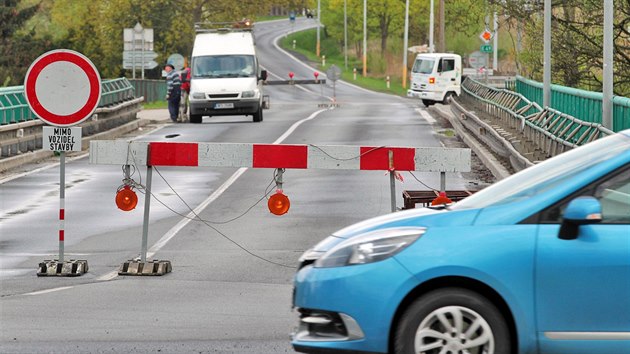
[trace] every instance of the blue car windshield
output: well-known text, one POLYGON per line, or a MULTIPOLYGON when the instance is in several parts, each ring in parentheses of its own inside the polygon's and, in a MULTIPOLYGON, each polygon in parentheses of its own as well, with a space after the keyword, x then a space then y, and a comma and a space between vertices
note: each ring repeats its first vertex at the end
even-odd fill
POLYGON ((573 175, 586 170, 599 163, 624 152, 630 155, 630 138, 623 134, 614 134, 614 135, 594 141, 579 148, 573 149, 521 171, 482 190, 452 205, 451 210, 483 208, 492 205, 497 205, 514 202, 530 198, 550 190, 562 184, 573 175))

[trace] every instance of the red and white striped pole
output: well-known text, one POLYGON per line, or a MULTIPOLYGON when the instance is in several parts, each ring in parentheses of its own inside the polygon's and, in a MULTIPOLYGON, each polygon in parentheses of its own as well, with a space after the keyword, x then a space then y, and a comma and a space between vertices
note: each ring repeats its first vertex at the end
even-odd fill
POLYGON ((61 150, 60 155, 60 199, 59 222, 60 220, 59 229, 59 257, 58 262, 63 265, 64 259, 64 251, 65 217, 65 152, 61 150))

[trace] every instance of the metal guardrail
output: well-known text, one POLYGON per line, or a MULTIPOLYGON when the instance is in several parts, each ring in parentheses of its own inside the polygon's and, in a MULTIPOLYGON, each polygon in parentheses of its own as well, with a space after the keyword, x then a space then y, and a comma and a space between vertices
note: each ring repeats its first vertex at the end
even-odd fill
POLYGON ((129 81, 134 88, 137 96, 141 96, 145 97, 145 102, 149 102, 164 101, 167 92, 167 88, 165 80, 129 79, 129 81))
POLYGON ((578 146, 614 132, 597 123, 583 121, 569 115, 550 108, 543 109, 535 102, 529 101, 524 95, 511 91, 487 86, 471 78, 467 78, 462 85, 462 95, 456 99, 468 108, 473 108, 474 112, 468 112, 460 103, 454 102, 452 109, 461 118, 468 121, 463 122, 467 129, 475 132, 484 143, 489 146, 499 155, 510 160, 512 167, 517 171, 526 167, 531 163, 546 159, 578 146), (525 162, 523 158, 527 159, 530 163, 525 162))
POLYGON ((17 86, 13 87, 8 87, 0 88, 0 125, 22 122, 37 119, 34 113, 30 109, 25 98, 23 86, 17 86))
POLYGON ((134 87, 127 78, 117 78, 119 79, 107 80, 102 82, 102 90, 101 99, 99 103, 98 107, 106 107, 111 105, 116 104, 136 98, 135 89, 134 87))
MULTIPOLYGON (((602 123, 602 108, 603 94, 599 92, 595 92, 571 88, 558 85, 551 85, 551 106, 558 111, 569 115, 586 122, 597 123, 602 123)), ((613 127, 613 131, 619 131, 630 128, 630 98, 625 97, 615 96, 613 99, 613 127)), ((543 84, 532 80, 517 76, 514 88, 515 91, 522 94, 530 100, 542 105, 543 99, 543 84)))
MULTIPOLYGON (((29 121, 38 119, 36 115, 31 111, 27 103, 23 86, 8 87, 0 88, 0 125, 4 125, 29 121)), ((131 100, 135 98, 135 90, 131 83, 125 78, 120 78, 116 79, 106 80, 101 82, 102 92, 98 107, 106 107, 126 101, 131 100)))

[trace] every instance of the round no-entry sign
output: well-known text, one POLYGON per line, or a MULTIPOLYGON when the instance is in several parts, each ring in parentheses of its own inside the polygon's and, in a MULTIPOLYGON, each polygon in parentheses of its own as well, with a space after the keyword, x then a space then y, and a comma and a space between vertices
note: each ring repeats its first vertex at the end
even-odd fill
POLYGON ((57 126, 69 126, 77 124, 89 117, 97 108, 101 94, 101 79, 97 69, 89 59, 80 53, 65 49, 60 49, 47 52, 39 57, 32 63, 27 72, 24 85, 26 99, 32 111, 41 119, 49 124, 57 126))

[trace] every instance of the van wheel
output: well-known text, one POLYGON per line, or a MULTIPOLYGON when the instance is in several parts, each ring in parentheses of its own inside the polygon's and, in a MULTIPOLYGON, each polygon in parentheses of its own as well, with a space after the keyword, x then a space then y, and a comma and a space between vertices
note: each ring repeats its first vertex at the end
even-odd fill
POLYGON ((446 105, 447 104, 449 104, 451 99, 452 99, 457 96, 452 92, 447 92, 444 98, 442 103, 446 105))
POLYGON ((486 298, 469 290, 458 288, 448 288, 433 291, 415 300, 404 313, 398 323, 395 335, 395 353, 424 353, 428 354, 449 353, 477 353, 498 354, 511 352, 511 338, 506 322, 499 310, 486 298))
POLYGON ((435 102, 431 100, 429 100, 423 99, 422 102, 426 107, 428 107, 434 104, 435 102))
POLYGON ((253 121, 255 122, 259 122, 263 121, 263 110, 262 106, 261 106, 258 111, 253 114, 253 121))
POLYGON ((189 118, 191 123, 198 123, 196 124, 202 123, 202 115, 194 114, 190 114, 189 118))

